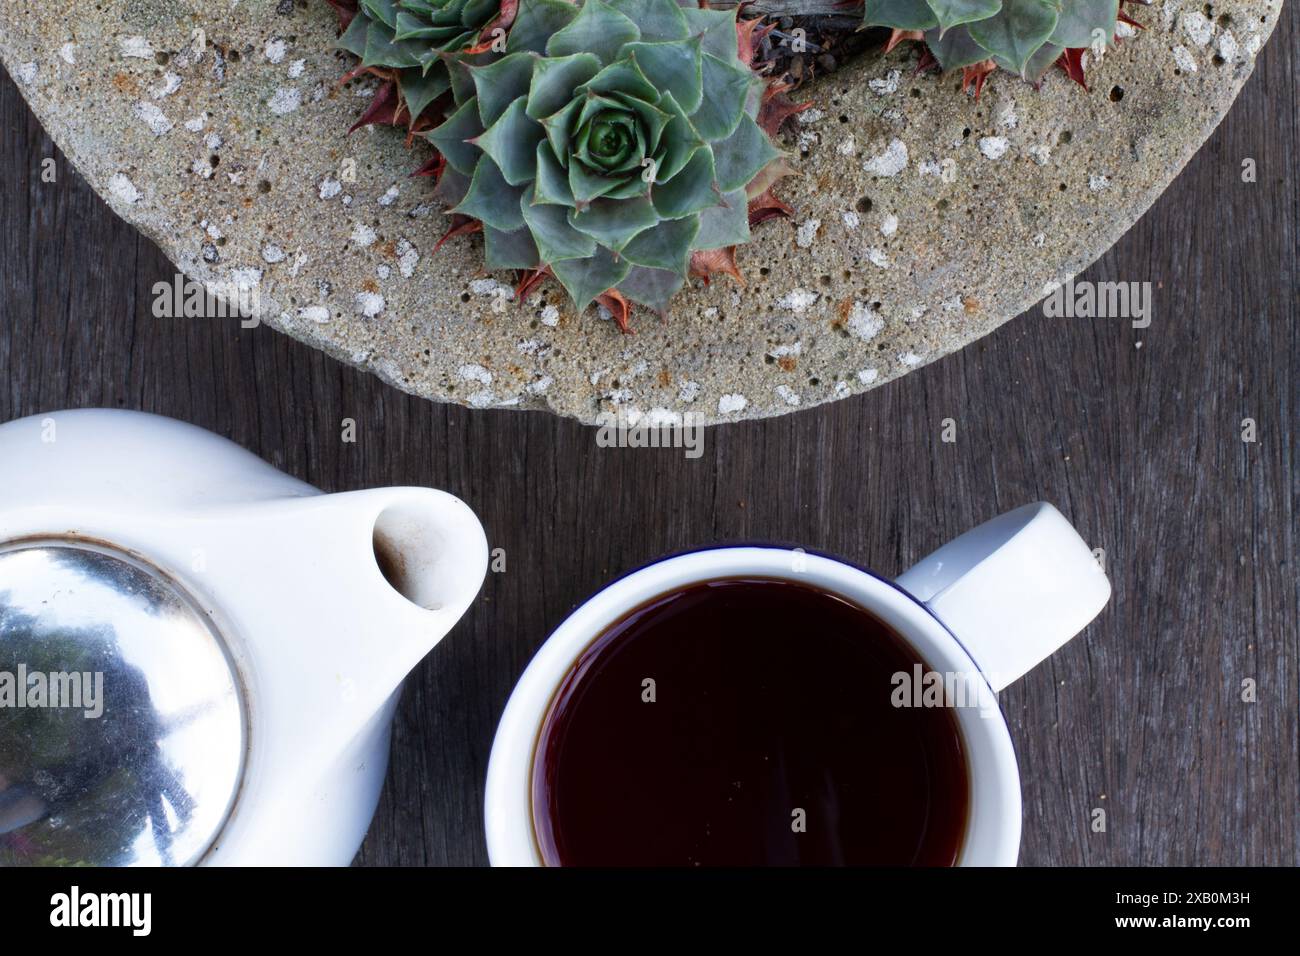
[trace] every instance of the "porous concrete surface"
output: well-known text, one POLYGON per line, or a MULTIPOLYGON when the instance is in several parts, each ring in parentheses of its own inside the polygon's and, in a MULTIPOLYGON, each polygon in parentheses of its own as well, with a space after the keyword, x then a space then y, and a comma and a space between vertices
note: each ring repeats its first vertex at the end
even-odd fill
POLYGON ((994 75, 979 102, 960 91, 957 76, 913 75, 916 51, 867 55, 799 91, 814 104, 784 137, 800 174, 779 190, 796 210, 793 220, 767 223, 738 255, 744 286, 722 279, 680 294, 667 321, 638 311, 629 337, 595 309, 577 316, 552 283, 520 305, 510 301, 513 275, 483 275, 478 237, 459 238, 433 253, 446 222, 428 180, 407 177, 429 154, 389 128, 345 133, 375 91, 370 80, 337 85, 350 59, 333 48, 337 21, 323 0, 214 3, 183 0, 8 0, 0 5, 0 59, 54 139, 112 208, 154 240, 185 274, 202 282, 254 285, 263 321, 416 395, 478 407, 545 408, 589 422, 607 410, 669 423, 690 412, 708 423, 773 415, 862 392, 964 346, 1040 300, 1046 289, 1093 262, 1148 208, 1219 122, 1247 77, 1282 8, 1280 0, 1211 3, 1172 0, 1130 9, 1146 27, 1089 68, 1090 93, 1054 70, 1039 91, 1005 74, 994 75))

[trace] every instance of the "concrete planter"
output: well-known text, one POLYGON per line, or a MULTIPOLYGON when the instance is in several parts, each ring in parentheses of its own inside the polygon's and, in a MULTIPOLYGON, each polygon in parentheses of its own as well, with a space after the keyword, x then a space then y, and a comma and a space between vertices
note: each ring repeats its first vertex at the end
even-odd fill
POLYGON ((482 275, 477 237, 459 238, 432 252, 447 223, 427 181, 407 178, 428 154, 389 129, 344 135, 374 86, 336 86, 350 60, 334 50, 335 20, 325 3, 262 2, 229 9, 191 0, 114 0, 96 5, 56 1, 0 6, 0 58, 53 138, 116 211, 156 241, 187 277, 254 289, 258 319, 417 395, 481 407, 544 408, 587 421, 615 408, 665 421, 690 411, 710 422, 774 415, 861 392, 963 346, 1035 303, 1050 287, 1091 264, 1140 217, 1220 122, 1251 70, 1282 9, 1280 0, 1213 5, 1174 0, 1135 11, 1147 28, 1091 68, 1088 94, 1054 71, 1038 91, 1004 74, 993 76, 979 103, 958 91, 957 77, 912 76, 916 53, 867 54, 799 92, 815 103, 785 138, 802 176, 785 181, 780 194, 796 208, 794 220, 766 224, 737 257, 746 285, 720 281, 682 293, 667 324, 638 311, 629 337, 593 310, 580 317, 568 310, 558 287, 546 286, 521 306, 509 300, 512 275, 482 275))

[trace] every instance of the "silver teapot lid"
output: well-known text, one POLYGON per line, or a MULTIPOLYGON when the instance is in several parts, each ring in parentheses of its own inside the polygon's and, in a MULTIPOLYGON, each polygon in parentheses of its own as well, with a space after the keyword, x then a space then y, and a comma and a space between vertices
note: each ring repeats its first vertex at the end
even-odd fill
POLYGON ((196 602, 162 571, 126 553, 80 541, 62 539, 0 545, 0 865, 185 865, 198 862, 214 843, 231 811, 241 780, 246 748, 246 720, 240 685, 224 643, 196 602))

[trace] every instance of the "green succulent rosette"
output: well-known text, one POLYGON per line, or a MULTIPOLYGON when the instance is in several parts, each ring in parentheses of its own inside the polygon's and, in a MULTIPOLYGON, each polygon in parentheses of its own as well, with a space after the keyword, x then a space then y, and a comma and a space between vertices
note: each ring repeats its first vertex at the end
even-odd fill
POLYGON ((735 12, 679 6, 674 0, 587 0, 579 6, 558 0, 521 0, 503 55, 485 54, 453 65, 450 74, 456 109, 427 137, 446 159, 438 191, 453 207, 450 212, 482 223, 487 269, 550 270, 582 312, 596 297, 611 291, 662 313, 686 280, 693 253, 735 246, 750 239, 747 187, 781 155, 757 121, 765 84, 740 57, 735 12))
POLYGON ((1034 82, 1039 79, 1068 49, 1107 48, 1113 41, 1120 12, 1120 0, 865 0, 864 24, 923 34, 925 43, 943 70, 966 68, 991 60, 994 64, 1034 82))
POLYGON ((356 9, 339 42, 342 47, 360 58, 363 67, 396 70, 398 84, 413 123, 440 96, 451 88, 446 58, 477 45, 484 30, 501 17, 502 0, 330 0, 341 11, 356 9))

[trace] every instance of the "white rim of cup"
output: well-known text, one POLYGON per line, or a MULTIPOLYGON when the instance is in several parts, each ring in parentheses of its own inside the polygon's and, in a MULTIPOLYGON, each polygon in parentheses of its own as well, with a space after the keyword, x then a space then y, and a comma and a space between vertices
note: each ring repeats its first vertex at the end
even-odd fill
MULTIPOLYGON (((828 556, 777 546, 727 546, 691 551, 654 562, 611 582, 573 611, 544 642, 519 679, 503 713, 491 751, 485 791, 485 819, 489 858, 494 866, 543 866, 533 826, 531 782, 533 763, 541 727, 556 690, 582 652, 606 630, 632 610, 664 594, 704 581, 753 577, 798 581, 826 590, 870 611, 901 635, 931 670, 975 676, 980 670, 958 640, 923 605, 892 582, 862 568, 828 556)), ((1018 854, 1022 811, 1018 768, 1009 732, 1000 709, 955 708, 967 764, 969 795, 966 828, 957 866, 1014 865, 1018 854)))

